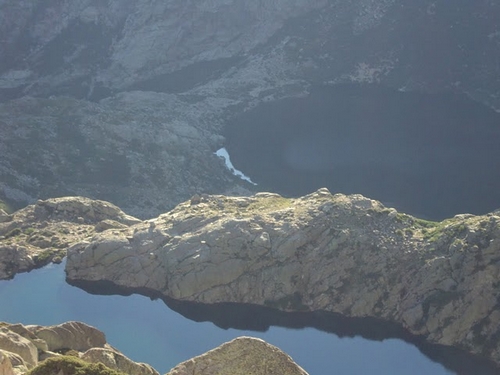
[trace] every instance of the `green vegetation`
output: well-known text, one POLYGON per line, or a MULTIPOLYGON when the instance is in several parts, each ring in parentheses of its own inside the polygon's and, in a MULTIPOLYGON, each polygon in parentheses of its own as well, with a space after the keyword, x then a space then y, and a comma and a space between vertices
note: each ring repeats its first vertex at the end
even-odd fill
POLYGON ((425 239, 432 243, 444 238, 452 239, 451 238, 459 236, 465 232, 467 228, 466 224, 462 221, 453 221, 453 219, 448 219, 440 223, 436 226, 429 230, 424 233, 424 239, 425 239))
POLYGON ((37 266, 43 266, 49 263, 54 260, 56 263, 61 261, 64 256, 65 256, 65 252, 64 250, 54 249, 47 249, 49 250, 45 250, 38 254, 34 256, 33 260, 37 266))
POLYGON ((111 369, 100 363, 89 363, 71 355, 69 356, 62 356, 49 358, 42 362, 37 366, 28 372, 27 375, 51 375, 55 374, 76 375, 125 375, 124 373, 111 369))
POLYGON ((418 228, 433 228, 439 225, 441 223, 437 222, 431 221, 418 218, 405 214, 401 213, 397 213, 396 218, 395 218, 397 222, 406 224, 414 226, 418 228))
POLYGON ((395 219, 397 222, 402 223, 406 223, 410 222, 411 223, 413 221, 411 217, 408 215, 401 213, 397 213, 395 219))
POLYGON ((291 205, 291 199, 282 197, 269 197, 261 198, 249 204, 246 209, 246 213, 259 213, 266 212, 275 211, 287 208, 291 205))
POLYGON ((24 229, 23 233, 29 236, 30 235, 34 233, 35 231, 35 229, 31 227, 24 229))
POLYGON ((418 227, 425 228, 430 229, 428 228, 433 228, 439 225, 441 223, 433 221, 432 221, 416 218, 414 218, 414 224, 418 226, 418 227))
MULTIPOLYGON (((292 203, 292 199, 276 196, 271 196, 267 197, 262 197, 243 199, 222 198, 211 203, 215 206, 215 210, 211 211, 207 211, 207 207, 203 205, 203 212, 206 217, 219 214, 221 210, 228 215, 235 215, 239 217, 245 217, 282 210, 290 207, 292 203)), ((191 208, 196 211, 199 209, 197 205, 192 205, 191 208)))
POLYGON ((412 216, 406 214, 401 213, 397 213, 395 221, 406 226, 406 229, 399 229, 395 231, 398 236, 403 236, 403 232, 407 236, 411 237, 417 232, 421 232, 424 236, 424 238, 428 237, 430 232, 434 229, 440 226, 441 223, 422 219, 416 218, 412 216))

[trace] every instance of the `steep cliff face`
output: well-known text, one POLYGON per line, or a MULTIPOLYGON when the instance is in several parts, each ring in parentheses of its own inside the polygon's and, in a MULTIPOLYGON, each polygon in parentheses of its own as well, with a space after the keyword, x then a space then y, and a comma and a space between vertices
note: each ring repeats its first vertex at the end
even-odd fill
MULTIPOLYGON (((227 59, 242 56, 257 46, 265 43, 281 27, 286 20, 326 4, 326 0, 304 1, 258 1, 246 3, 235 1, 185 2, 176 0, 162 1, 114 1, 98 2, 87 0, 73 2, 43 0, 32 2, 3 1, 2 7, 3 23, 2 67, 6 87, 20 87, 19 83, 34 85, 23 90, 25 94, 43 94, 62 92, 73 94, 67 85, 79 90, 83 97, 101 96, 93 89, 118 90, 200 63, 227 59)), ((165 85, 165 91, 176 90, 165 85)))
POLYGON ((0 5, 0 147, 4 150, 0 162, 0 197, 18 205, 57 195, 76 194, 111 200, 138 217, 157 215, 197 192, 220 193, 240 187, 240 181, 229 173, 213 154, 222 144, 221 129, 227 119, 260 102, 307 94, 310 84, 377 83, 402 91, 436 92, 449 90, 461 92, 493 108, 500 108, 498 62, 500 39, 496 21, 500 16, 500 6, 494 2, 461 0, 452 2, 390 0, 312 1, 308 0, 280 1, 263 0, 248 2, 225 0, 198 2, 176 0, 162 1, 110 1, 1 0, 0 5))
POLYGON ((190 103, 187 99, 180 99, 168 94, 153 94, 141 92, 119 94, 98 104, 66 97, 44 99, 24 98, 0 105, 0 146, 2 153, 0 164, 0 188, 9 202, 32 202, 39 197, 53 197, 63 195, 78 195, 104 199, 122 204, 125 209, 137 216, 148 217, 159 210, 165 211, 186 198, 186 194, 194 194, 201 191, 216 192, 228 189, 237 184, 221 161, 212 151, 220 147, 222 138, 200 125, 209 123, 210 119, 206 117, 207 105, 190 103))
POLYGON ((250 85, 252 72, 256 91, 262 91, 262 85, 268 77, 270 89, 280 81, 297 79, 354 80, 369 82, 380 80, 410 90, 418 88, 440 90, 456 86, 493 105, 499 82, 496 60, 499 52, 499 32, 495 23, 500 11, 498 4, 485 0, 472 3, 464 0, 453 2, 386 0, 327 1, 323 0, 268 1, 263 0, 246 3, 230 0, 219 0, 200 3, 175 0, 163 1, 55 1, 51 0, 21 1, 3 0, 0 4, 2 12, 0 56, 1 88, 18 89, 19 95, 42 95, 62 93, 85 98, 102 97, 106 92, 128 90, 136 85, 156 85, 157 91, 176 92, 189 88, 188 79, 193 87, 212 81, 239 76, 250 85), (158 79, 166 81, 162 88, 158 79), (195 71, 198 77, 188 74, 195 71))
POLYGON ((378 202, 359 196, 332 195, 324 189, 298 199, 286 199, 274 194, 260 193, 252 197, 198 196, 156 219, 122 229, 112 229, 94 236, 92 240, 73 245, 68 251, 66 270, 68 281, 75 283, 107 283, 126 290, 143 292, 176 300, 212 304, 228 302, 266 306, 285 311, 327 311, 353 318, 369 317, 396 324, 416 336, 424 337, 429 343, 455 347, 500 363, 500 350, 498 336, 500 331, 499 288, 500 219, 498 211, 484 216, 460 215, 439 223, 423 221, 384 207, 378 202))

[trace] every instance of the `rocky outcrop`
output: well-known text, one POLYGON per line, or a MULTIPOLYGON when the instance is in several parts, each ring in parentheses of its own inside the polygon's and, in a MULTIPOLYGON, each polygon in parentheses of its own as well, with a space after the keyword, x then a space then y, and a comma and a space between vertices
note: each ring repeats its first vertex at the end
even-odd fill
POLYGON ((26 365, 24 361, 20 356, 9 351, 4 350, 0 350, 0 375, 15 375, 22 374, 28 371, 28 367, 26 365))
POLYGON ((48 327, 1 323, 0 334, 0 375, 14 375, 23 374, 30 370, 35 374, 42 373, 61 373, 69 375, 75 373, 76 368, 95 363, 94 370, 105 369, 112 369, 117 372, 138 375, 159 375, 157 371, 147 364, 134 362, 112 347, 106 342, 104 334, 95 328, 80 322, 67 322, 62 324, 48 327), (49 372, 46 367, 57 366, 57 371, 53 369, 49 372))
POLYGON ((84 352, 92 348, 103 348, 107 342, 103 333, 95 328, 79 322, 67 322, 59 325, 46 327, 39 327, 31 326, 30 331, 38 338, 42 340, 46 343, 48 350, 53 351, 59 351, 65 349, 72 349, 80 352, 84 352))
POLYGON ((0 333, 0 349, 9 352, 14 353, 22 358, 21 365, 25 366, 29 368, 36 366, 38 359, 38 352, 36 347, 29 339, 25 338, 18 334, 9 330, 8 327, 2 327, 0 333))
POLYGON ((21 206, 34 203, 38 197, 52 197, 72 195, 84 196, 113 202, 135 216, 146 218, 155 216, 172 208, 178 203, 199 192, 223 192, 239 185, 214 152, 223 142, 223 137, 211 128, 219 123, 212 119, 210 103, 194 104, 191 99, 178 98, 173 95, 138 92, 126 93, 95 103, 64 97, 55 97, 47 99, 25 98, 0 105, 0 147, 4 152, 0 164, 0 196, 21 206), (28 143, 30 152, 20 154, 17 150, 25 148, 28 143))
POLYGON ((307 373, 301 368, 286 354, 279 349, 267 343, 262 340, 250 337, 239 337, 216 348, 200 356, 191 359, 178 365, 166 374, 169 375, 188 375, 192 374, 219 375, 237 375, 241 374, 250 375, 271 374, 294 375, 307 375, 307 373))
POLYGON ((81 357, 84 361, 91 363, 103 363, 106 367, 129 374, 140 375, 155 375, 159 374, 149 365, 144 363, 137 363, 115 350, 107 348, 92 348, 83 353, 81 357))
POLYGON ((35 204, 18 211, 8 216, 8 220, 0 223, 0 279, 12 278, 17 272, 25 272, 52 262, 59 262, 66 254, 66 248, 78 241, 91 238, 93 234, 106 228, 123 228, 141 221, 128 215, 109 202, 92 200, 81 197, 47 199, 45 201, 40 200, 35 204))
POLYGON ((153 220, 146 221, 125 229, 111 229, 97 234, 90 240, 73 245, 68 251, 66 270, 68 281, 74 283, 108 283, 116 287, 181 301, 190 301, 205 304, 228 302, 266 306, 285 311, 324 311, 337 313, 347 317, 369 317, 393 323, 430 343, 458 348, 500 364, 500 348, 497 338, 500 333, 499 286, 500 218, 495 212, 484 216, 459 215, 441 222, 424 221, 385 207, 379 202, 357 195, 330 194, 325 188, 299 199, 288 199, 274 194, 260 193, 250 197, 198 196, 153 220))
MULTIPOLYGON (((28 372, 33 375, 52 374, 74 375, 84 373, 116 375, 128 374, 137 375, 160 375, 157 371, 148 364, 134 362, 107 343, 104 334, 95 328, 80 322, 67 322, 62 324, 48 327, 16 324, 0 323, 0 375, 20 375, 28 372), (44 345, 39 344, 43 341, 44 345)), ((290 357, 279 349, 259 339, 248 337, 239 337, 204 354, 182 363, 171 370, 168 375, 196 374, 200 373, 225 375, 274 373, 286 375, 308 375, 290 357)))
POLYGON ((200 192, 223 194, 234 189, 251 188, 227 171, 214 152, 224 144, 222 129, 227 120, 260 103, 308 94, 311 86, 345 83, 380 84, 399 92, 416 91, 426 93, 449 91, 466 95, 492 108, 499 109, 497 62, 500 34, 496 27, 500 9, 495 2, 483 0, 473 2, 410 2, 402 0, 356 0, 348 1, 304 0, 285 1, 267 0, 254 1, 216 0, 204 3, 175 0, 94 2, 90 0, 55 2, 47 0, 2 0, 0 4, 0 127, 0 197, 19 207, 41 198, 65 195, 82 195, 111 201, 137 217, 153 217, 200 192))

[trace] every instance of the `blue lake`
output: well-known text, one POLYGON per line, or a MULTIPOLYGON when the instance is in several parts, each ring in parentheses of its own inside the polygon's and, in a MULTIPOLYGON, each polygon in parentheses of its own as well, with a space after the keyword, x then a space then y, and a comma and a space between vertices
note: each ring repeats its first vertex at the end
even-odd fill
POLYGON ((431 361, 414 346, 397 339, 390 339, 380 342, 367 340, 359 337, 343 338, 311 328, 295 329, 272 327, 266 332, 256 332, 231 329, 224 330, 208 322, 198 323, 190 320, 170 309, 163 302, 138 295, 124 296, 100 296, 90 294, 65 282, 64 263, 17 275, 14 280, 0 281, 0 321, 15 323, 50 325, 72 320, 83 321, 105 332, 108 342, 134 360, 149 363, 163 374, 180 362, 200 354, 236 337, 243 335, 259 337, 287 352, 296 362, 312 375, 335 374, 362 374, 435 375, 454 374, 439 364, 431 361))

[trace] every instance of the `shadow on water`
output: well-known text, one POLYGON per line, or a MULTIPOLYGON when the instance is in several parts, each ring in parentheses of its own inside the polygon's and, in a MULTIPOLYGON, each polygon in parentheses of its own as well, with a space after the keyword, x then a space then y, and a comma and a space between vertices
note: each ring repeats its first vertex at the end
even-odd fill
POLYGON ((204 304, 178 301, 162 296, 157 292, 144 288, 124 288, 107 281, 94 282, 67 280, 69 284, 82 289, 91 294, 104 295, 120 295, 127 296, 135 293, 147 296, 153 299, 161 299, 171 309, 188 319, 198 322, 210 322, 223 329, 234 329, 264 332, 273 326, 297 329, 304 328, 314 328, 325 332, 332 333, 342 338, 360 336, 366 339, 380 341, 391 338, 403 340, 415 346, 425 355, 433 361, 440 363, 448 369, 460 375, 500 375, 500 368, 490 361, 470 354, 462 350, 448 346, 428 344, 423 338, 412 335, 399 325, 374 318, 349 318, 336 313, 322 311, 308 312, 285 312, 275 309, 258 305, 231 303, 204 304))
POLYGON ((402 92, 377 85, 351 85, 314 87, 307 97, 286 99, 261 104, 227 122, 225 131, 226 147, 235 166, 257 183, 260 190, 271 190, 287 196, 300 196, 326 186, 331 191, 349 194, 358 193, 379 200, 410 214, 436 220, 447 218, 459 213, 483 214, 500 208, 500 146, 500 114, 464 96, 450 93, 430 94, 402 92))

